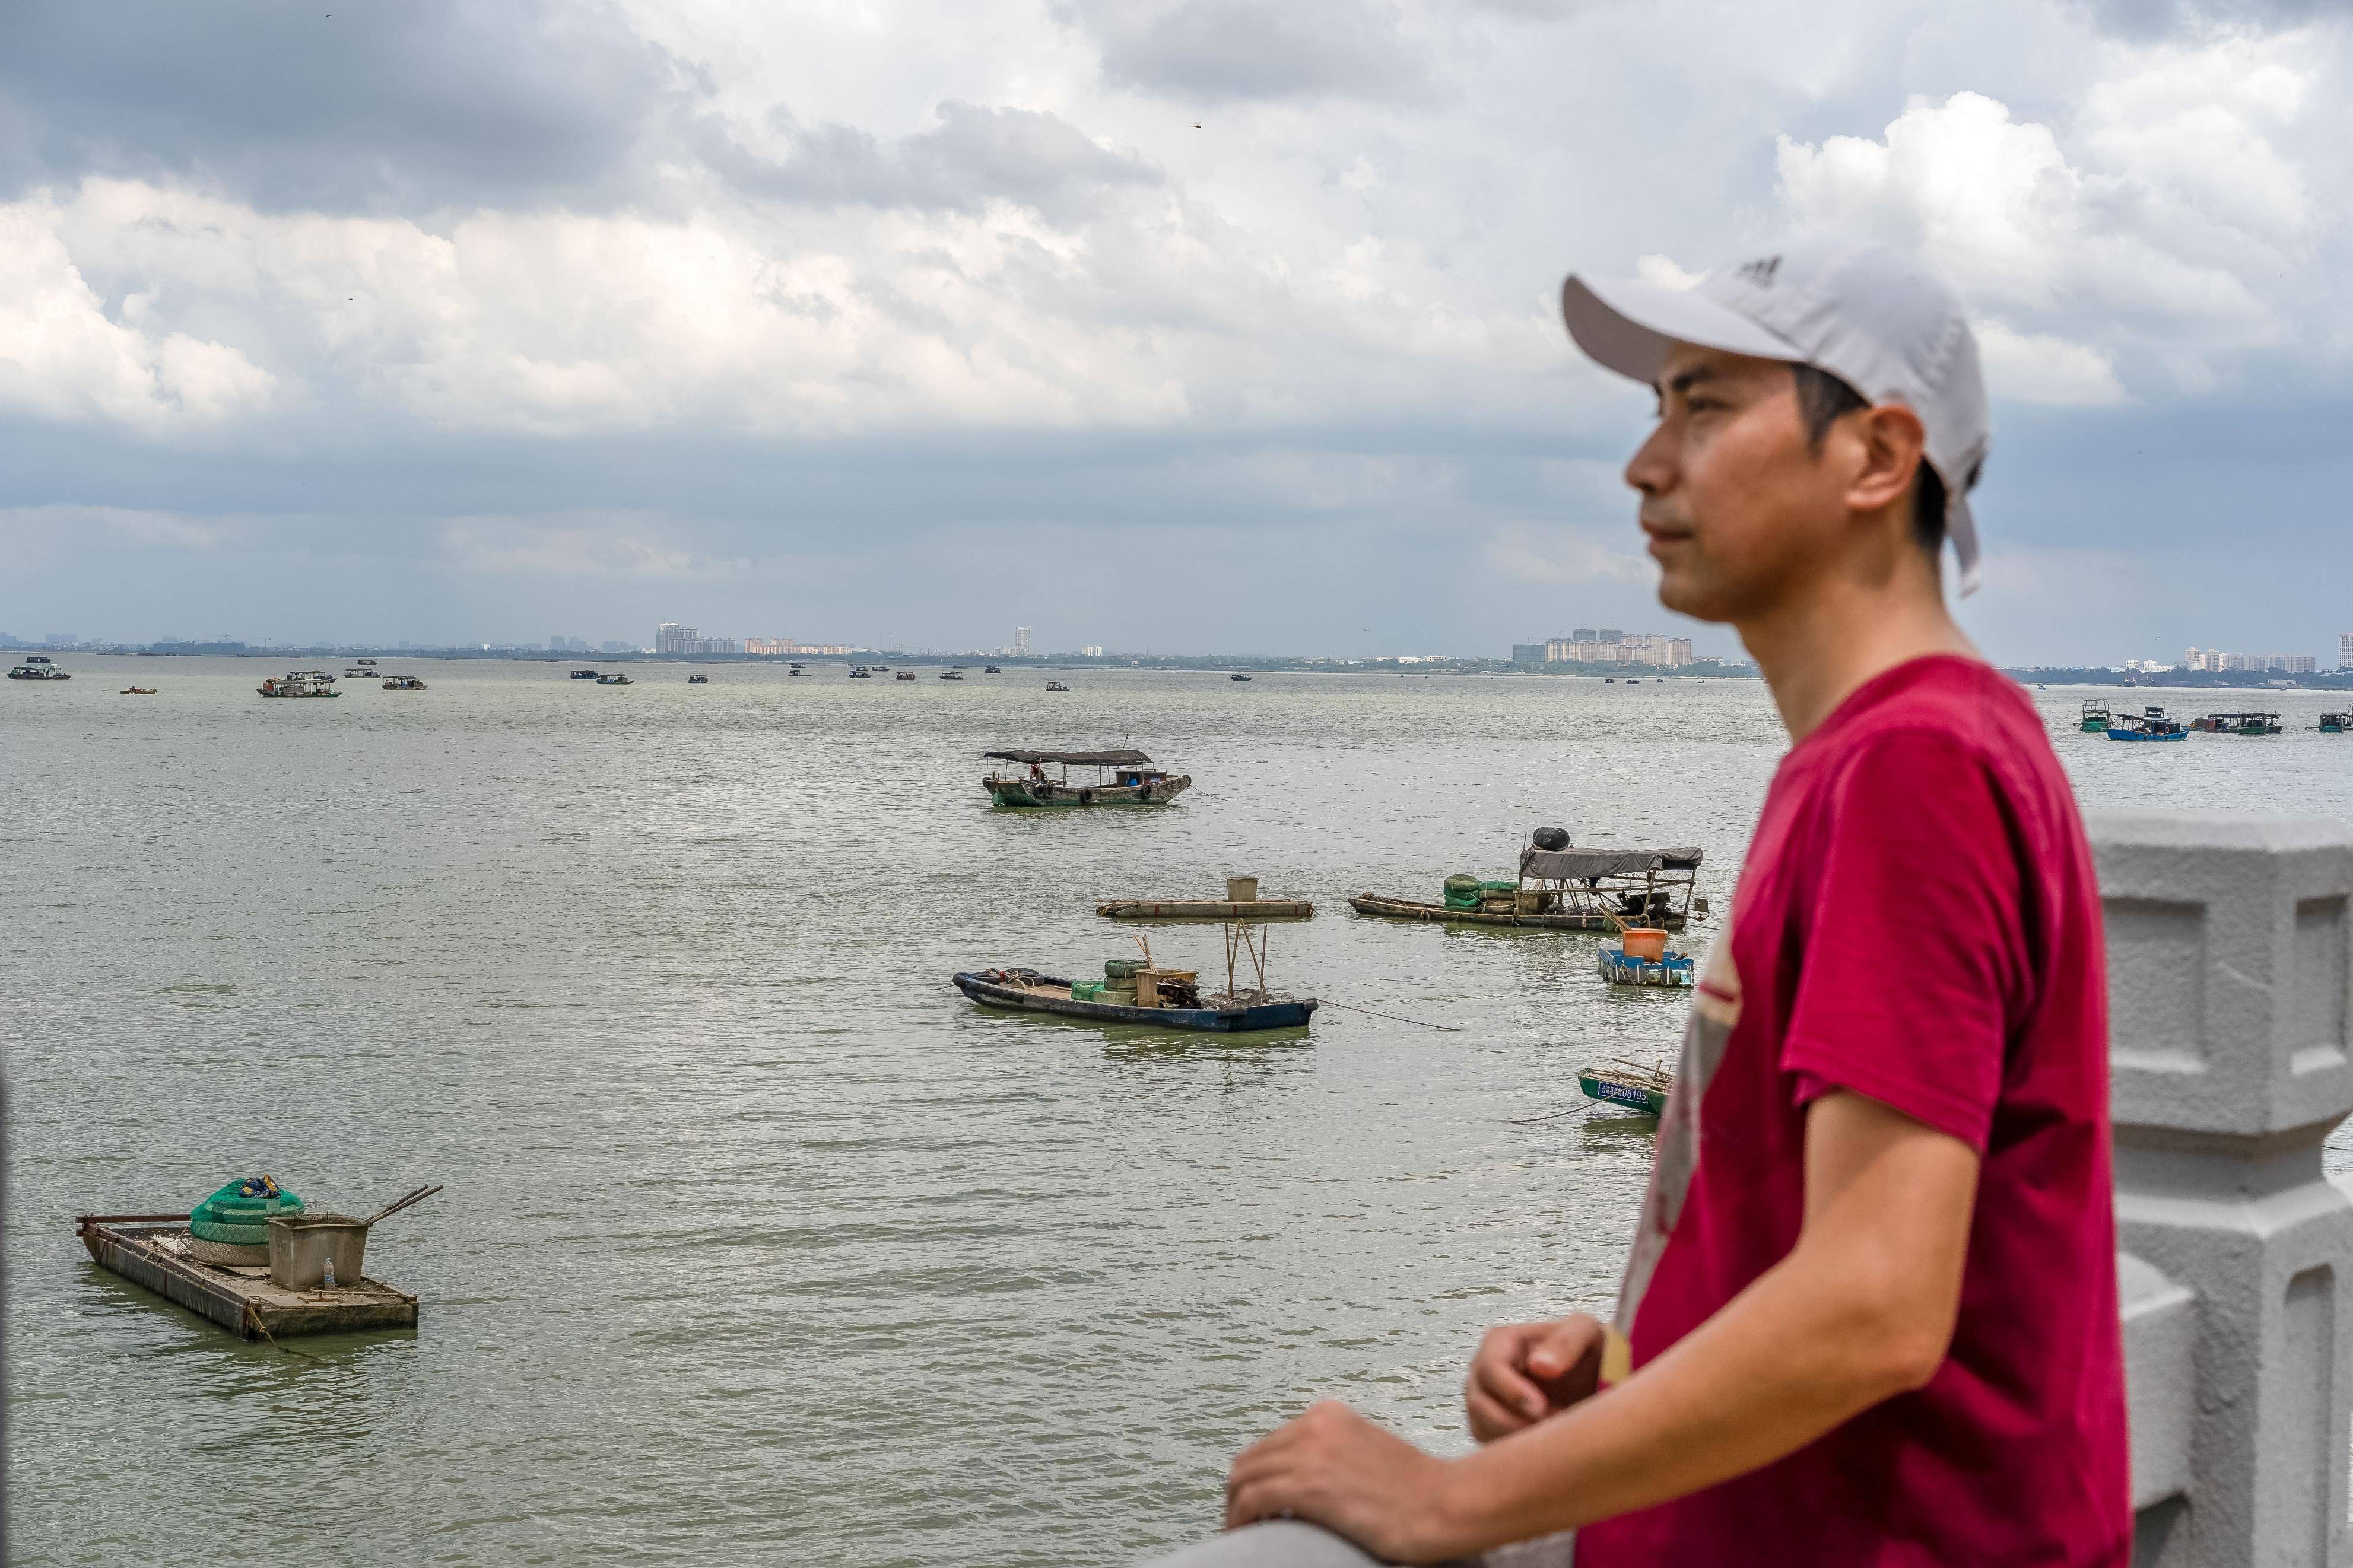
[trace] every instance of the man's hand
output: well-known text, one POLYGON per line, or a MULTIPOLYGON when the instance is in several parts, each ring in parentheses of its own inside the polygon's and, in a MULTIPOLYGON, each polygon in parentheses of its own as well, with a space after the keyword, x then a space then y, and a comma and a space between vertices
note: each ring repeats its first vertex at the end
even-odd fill
POLYGON ((1596 1388, 1607 1331, 1594 1317, 1579 1314, 1560 1321, 1500 1326, 1487 1332, 1466 1376, 1464 1394, 1469 1429, 1484 1444, 1525 1428, 1588 1397, 1596 1388))
POLYGON ((1429 1455, 1335 1401, 1324 1401, 1242 1451, 1230 1468, 1227 1486, 1226 1528, 1233 1529, 1272 1518, 1296 1518, 1323 1525, 1387 1562, 1432 1563, 1459 1553, 1450 1529, 1451 1462, 1429 1455))

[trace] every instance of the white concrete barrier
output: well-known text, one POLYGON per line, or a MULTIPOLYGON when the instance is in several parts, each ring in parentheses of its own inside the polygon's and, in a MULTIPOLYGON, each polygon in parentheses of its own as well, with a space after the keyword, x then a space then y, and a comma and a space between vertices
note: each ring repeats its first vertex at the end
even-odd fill
POLYGON ((2353 1431, 2353 1199, 2323 1173, 2322 1142, 2352 1109, 2353 837, 2342 825, 2133 814, 2090 817, 2106 921, 2122 1300, 2137 1520, 2135 1563, 2152 1568, 2335 1568, 2353 1563, 2347 1515, 2353 1431))

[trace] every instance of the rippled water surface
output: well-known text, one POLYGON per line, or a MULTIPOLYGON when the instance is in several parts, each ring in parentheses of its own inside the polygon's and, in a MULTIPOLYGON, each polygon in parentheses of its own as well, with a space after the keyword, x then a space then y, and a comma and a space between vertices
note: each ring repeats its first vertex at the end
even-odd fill
MULTIPOLYGON (((1648 1122, 1606 1117, 1522 1121, 1576 1105, 1576 1063, 1671 1052, 1684 1004, 1601 984, 1589 935, 1446 930, 1355 917, 1345 895, 1371 888, 1430 898, 1449 871, 1508 875, 1527 828, 1557 822, 1585 845, 1704 844, 1703 889, 1722 903, 1782 740, 1760 685, 1569 679, 1080 672, 1050 696, 1038 672, 906 683, 715 667, 706 688, 657 667, 623 689, 568 681, 562 666, 410 662, 431 689, 285 703, 255 697, 259 661, 67 658, 72 683, 0 689, 10 1137, 7 1228, 10 1547, 15 1562, 573 1563, 1116 1564, 1208 1529, 1229 1452, 1313 1398, 1337 1393, 1435 1447, 1459 1447, 1459 1369, 1487 1323, 1607 1302, 1647 1163, 1648 1122), (72 1214, 183 1208, 228 1178, 267 1168, 314 1205, 364 1210, 420 1179, 448 1188, 373 1238, 369 1271, 423 1296, 419 1332, 252 1347, 93 1267, 71 1235, 72 1214), (1326 1007, 1308 1032, 1230 1040, 982 1015, 946 984, 954 969, 1020 962, 1081 974, 1134 948, 1092 905, 1107 895, 1215 896, 1229 873, 1316 900, 1318 918, 1272 932, 1277 984, 1451 1032, 1326 1007), (979 752, 1000 744, 1137 745, 1198 780, 1173 807, 1045 815, 987 808, 979 752)), ((2128 748, 2074 732, 2078 690, 2037 693, 2086 804, 2353 817, 2353 738, 2312 733, 2318 694, 2278 697, 2289 734, 2128 748)), ((1155 954, 1206 973, 1222 963, 1216 927, 1154 927, 1155 954)), ((2170 692, 2179 712, 2237 704, 2170 692)))

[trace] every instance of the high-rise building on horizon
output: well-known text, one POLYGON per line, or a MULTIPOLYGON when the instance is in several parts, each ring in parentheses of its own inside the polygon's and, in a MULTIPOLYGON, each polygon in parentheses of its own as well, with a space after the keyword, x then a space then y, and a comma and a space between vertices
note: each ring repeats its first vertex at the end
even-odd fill
POLYGON ((1017 656, 1029 656, 1032 651, 1032 628, 1028 626, 1016 626, 1012 652, 1017 656))
MULTIPOLYGON (((1612 627, 1597 631, 1580 628, 1566 638, 1552 638, 1541 647, 1541 662, 1632 664, 1678 668, 1694 662, 1689 639, 1662 634, 1626 634, 1612 627)), ((1520 653, 1539 651, 1536 645, 1514 645, 1514 662, 1520 662, 1520 653)))
MULTIPOLYGON (((2282 653, 2232 653, 2211 648, 2202 650, 2193 647, 2186 651, 2182 666, 2188 670, 2210 672, 2247 672, 2316 673, 2318 668, 2316 656, 2282 653)), ((2340 639, 2340 664, 2344 657, 2344 639, 2340 639)))
POLYGON ((2353 632, 2340 634, 2339 644, 2339 669, 2353 669, 2353 632))
POLYGON ((657 654, 691 657, 723 654, 739 654, 744 651, 744 644, 739 639, 701 637, 696 628, 674 623, 659 623, 655 648, 657 654))

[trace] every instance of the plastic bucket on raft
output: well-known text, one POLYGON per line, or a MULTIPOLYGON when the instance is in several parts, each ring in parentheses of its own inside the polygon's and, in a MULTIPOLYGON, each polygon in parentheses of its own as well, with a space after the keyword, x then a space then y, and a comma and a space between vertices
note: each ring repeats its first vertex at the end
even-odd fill
POLYGON ((1629 958, 1659 963, 1665 958, 1668 932, 1661 928, 1628 928, 1623 933, 1623 951, 1629 958))

